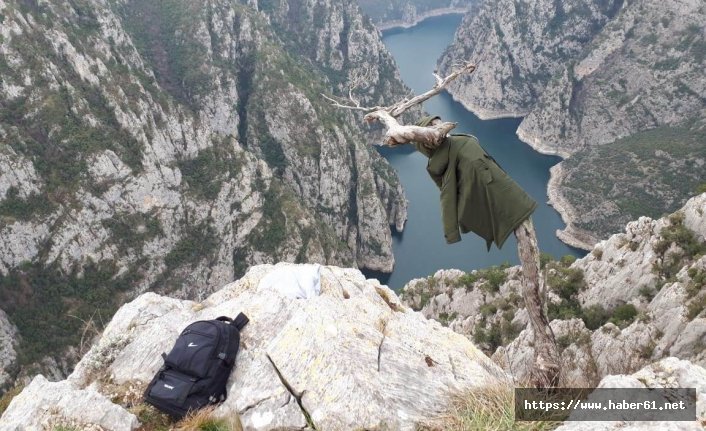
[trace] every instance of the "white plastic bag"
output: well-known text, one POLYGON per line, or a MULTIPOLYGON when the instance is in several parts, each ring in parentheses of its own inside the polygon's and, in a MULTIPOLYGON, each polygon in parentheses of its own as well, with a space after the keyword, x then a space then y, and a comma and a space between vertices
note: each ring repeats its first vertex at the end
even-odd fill
POLYGON ((260 280, 260 288, 271 288, 276 290, 287 297, 295 299, 305 299, 320 295, 320 273, 321 265, 315 264, 304 264, 302 265, 290 265, 275 267, 276 268, 260 280))

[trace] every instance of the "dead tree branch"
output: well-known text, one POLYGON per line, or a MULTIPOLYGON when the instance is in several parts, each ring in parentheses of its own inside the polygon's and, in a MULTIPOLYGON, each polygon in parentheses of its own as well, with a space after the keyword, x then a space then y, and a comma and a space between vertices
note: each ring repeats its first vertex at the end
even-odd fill
POLYGON ((363 119, 368 123, 380 121, 387 129, 382 143, 389 146, 395 146, 412 142, 418 142, 429 147, 436 147, 451 130, 456 127, 456 123, 447 122, 429 127, 422 127, 407 125, 401 125, 396 118, 413 106, 420 104, 443 91, 453 81, 463 74, 471 74, 477 67, 472 63, 467 63, 457 68, 450 74, 443 78, 434 72, 436 83, 429 91, 408 99, 404 99, 386 107, 381 106, 367 107, 361 106, 358 99, 354 97, 355 89, 368 82, 369 74, 365 71, 351 78, 349 89, 349 97, 348 101, 337 100, 329 96, 322 94, 322 96, 331 102, 334 107, 368 112, 363 119))

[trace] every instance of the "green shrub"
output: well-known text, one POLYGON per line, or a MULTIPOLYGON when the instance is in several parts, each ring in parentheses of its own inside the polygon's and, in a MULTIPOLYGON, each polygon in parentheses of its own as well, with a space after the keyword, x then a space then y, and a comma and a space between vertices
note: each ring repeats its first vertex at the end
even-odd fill
POLYGON ((124 254, 131 248, 141 249, 145 242, 163 234, 163 231, 159 219, 153 214, 131 213, 117 213, 112 218, 102 220, 102 225, 111 231, 113 241, 118 245, 118 249, 124 254))
POLYGON ((33 194, 24 199, 19 197, 19 191, 14 187, 10 187, 8 190, 4 200, 0 200, 0 216, 10 217, 24 221, 29 220, 35 217, 40 217, 48 215, 55 209, 56 205, 49 200, 44 196, 40 194, 33 194))
POLYGON ((690 321, 701 315, 706 308, 706 294, 704 294, 692 299, 687 305, 687 317, 690 321))
POLYGON ((487 280, 481 287, 482 289, 487 291, 491 293, 495 293, 499 291, 500 286, 506 281, 507 277, 505 270, 509 267, 509 263, 504 264, 499 266, 493 266, 490 268, 478 271, 478 277, 487 280))
POLYGON ((595 259, 600 261, 602 258, 603 254, 603 250, 600 248, 597 247, 593 249, 591 253, 595 258, 595 259))
POLYGON ((644 286, 640 288, 639 293, 642 296, 649 302, 650 301, 655 297, 655 290, 648 286, 644 286))
POLYGON ((555 260, 553 255, 550 254, 545 252, 541 252, 540 257, 540 269, 544 269, 547 264, 555 260))
POLYGON ((563 320, 567 320, 573 318, 579 318, 582 316, 582 312, 580 304, 575 300, 564 300, 559 303, 548 303, 548 317, 550 321, 558 319, 563 320))
POLYGON ((578 268, 570 268, 557 265, 550 265, 551 270, 547 275, 546 281, 549 288, 559 295, 559 297, 566 301, 570 301, 576 298, 576 295, 582 290, 586 288, 583 271, 578 268))
POLYGON ((494 315, 497 311, 497 307, 492 303, 488 303, 481 305, 479 308, 479 313, 483 316, 489 316, 494 315))
POLYGON ((612 316, 609 321, 617 326, 623 328, 629 326, 635 319, 638 313, 634 305, 630 304, 623 304, 618 306, 613 309, 612 316))
POLYGON ((224 181, 235 176, 241 169, 243 161, 236 157, 228 148, 228 146, 220 143, 214 143, 214 146, 201 151, 198 154, 194 159, 182 160, 178 164, 182 177, 189 186, 189 192, 199 198, 212 201, 216 199, 222 187, 224 181))
POLYGON ((706 271, 699 269, 693 268, 688 269, 688 276, 691 278, 686 288, 687 294, 689 298, 696 296, 699 292, 703 291, 706 287, 706 271))
POLYGON ((217 250, 218 242, 213 228, 208 222, 204 222, 198 225, 189 225, 185 229, 182 237, 175 245, 165 257, 164 261, 168 270, 172 270, 187 263, 196 264, 204 258, 212 254, 217 250))
POLYGON ((484 351, 492 354, 499 346, 503 345, 503 332, 500 324, 494 323, 488 328, 476 328, 474 332, 473 339, 475 343, 484 347, 484 351))
POLYGON ((466 273, 456 279, 453 286, 460 287, 465 287, 467 291, 473 289, 473 284, 480 280, 485 280, 485 283, 481 284, 480 288, 487 292, 492 293, 498 292, 501 285, 506 281, 507 277, 505 270, 509 267, 509 263, 505 263, 499 266, 494 266, 485 269, 477 270, 471 273, 466 273))
POLYGON ((706 253, 706 244, 700 242, 692 231, 683 224, 684 220, 684 213, 678 212, 673 214, 669 217, 670 225, 663 228, 660 232, 661 240, 653 247, 658 254, 664 254, 671 244, 675 244, 683 250, 687 257, 692 258, 702 254, 706 253))
POLYGON ((451 322, 457 318, 458 314, 457 312, 447 313, 444 312, 439 314, 439 316, 438 321, 444 326, 448 326, 450 322, 451 322))
POLYGON ((572 255, 565 255, 561 258, 560 262, 564 267, 568 267, 576 261, 576 256, 572 255))
POLYGON ((419 311, 425 307, 434 296, 433 294, 426 290, 423 290, 420 294, 420 300, 419 307, 414 311, 419 311))
POLYGON ((611 316, 611 314, 602 306, 597 304, 586 307, 582 310, 581 317, 585 324, 587 328, 591 330, 595 330, 607 323, 611 316))

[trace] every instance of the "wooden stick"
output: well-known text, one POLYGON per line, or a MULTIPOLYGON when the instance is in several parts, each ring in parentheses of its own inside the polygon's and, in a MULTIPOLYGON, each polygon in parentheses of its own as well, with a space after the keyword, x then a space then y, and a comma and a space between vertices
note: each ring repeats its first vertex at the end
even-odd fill
POLYGON ((518 254, 521 262, 523 282, 522 294, 532 327, 534 335, 534 360, 530 370, 530 381, 536 387, 550 387, 555 386, 559 383, 560 363, 560 357, 554 335, 544 311, 540 286, 541 286, 539 273, 540 265, 539 252, 535 230, 531 218, 527 218, 514 232, 518 242, 518 254))

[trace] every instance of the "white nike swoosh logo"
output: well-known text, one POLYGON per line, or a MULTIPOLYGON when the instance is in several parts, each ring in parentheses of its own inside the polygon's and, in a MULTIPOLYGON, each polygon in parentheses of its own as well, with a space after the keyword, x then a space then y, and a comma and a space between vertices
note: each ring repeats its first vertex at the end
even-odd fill
POLYGON ((198 345, 191 343, 189 343, 187 347, 197 347, 198 345))

